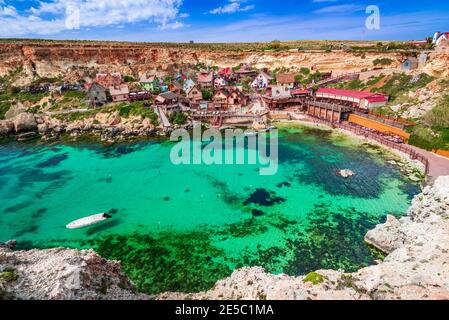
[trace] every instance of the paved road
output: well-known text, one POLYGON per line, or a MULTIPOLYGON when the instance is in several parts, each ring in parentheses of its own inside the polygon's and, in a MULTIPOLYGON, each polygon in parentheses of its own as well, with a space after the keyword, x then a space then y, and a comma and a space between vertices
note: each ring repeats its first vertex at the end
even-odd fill
POLYGON ((414 146, 409 146, 426 157, 429 161, 429 182, 433 182, 435 180, 440 176, 449 176, 449 159, 431 152, 424 150, 414 146))

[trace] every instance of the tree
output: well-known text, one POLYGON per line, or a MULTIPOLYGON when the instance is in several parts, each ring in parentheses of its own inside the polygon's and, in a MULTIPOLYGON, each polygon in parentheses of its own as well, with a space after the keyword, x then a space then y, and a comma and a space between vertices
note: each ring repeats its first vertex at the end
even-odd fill
POLYGON ((123 78, 124 81, 127 82, 135 82, 135 78, 133 76, 125 75, 123 78))
POLYGON ((202 91, 203 99, 206 100, 211 100, 213 96, 213 92, 212 91, 207 89, 203 89, 202 91))
POLYGON ((311 72, 309 68, 305 67, 302 67, 300 70, 300 71, 303 75, 307 75, 306 76, 310 74, 310 72, 311 72))

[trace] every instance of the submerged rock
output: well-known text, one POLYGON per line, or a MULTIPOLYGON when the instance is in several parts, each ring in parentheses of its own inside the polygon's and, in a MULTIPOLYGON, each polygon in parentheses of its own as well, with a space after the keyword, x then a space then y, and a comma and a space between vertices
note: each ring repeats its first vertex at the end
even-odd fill
POLYGON ((352 177, 356 175, 356 173, 348 169, 343 169, 345 170, 341 170, 338 172, 340 176, 344 177, 342 178, 347 178, 352 177))

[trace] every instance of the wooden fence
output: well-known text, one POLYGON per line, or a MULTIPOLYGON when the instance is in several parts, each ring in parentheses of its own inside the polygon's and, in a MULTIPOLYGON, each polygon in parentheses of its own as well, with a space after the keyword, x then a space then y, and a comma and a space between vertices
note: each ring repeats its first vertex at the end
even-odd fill
POLYGON ((380 136, 361 127, 357 127, 349 125, 344 123, 336 122, 332 122, 322 119, 309 116, 308 117, 312 122, 324 124, 332 128, 337 128, 346 130, 369 139, 371 139, 388 147, 392 148, 401 152, 408 155, 412 160, 416 160, 422 163, 425 167, 426 176, 429 172, 429 160, 425 156, 418 152, 414 149, 404 144, 399 144, 388 140, 380 136))

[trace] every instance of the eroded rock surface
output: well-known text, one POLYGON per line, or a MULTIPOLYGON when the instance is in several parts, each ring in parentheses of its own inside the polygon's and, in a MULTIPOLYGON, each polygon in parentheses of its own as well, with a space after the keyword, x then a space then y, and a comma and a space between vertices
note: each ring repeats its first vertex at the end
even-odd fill
POLYGON ((107 261, 91 250, 83 251, 58 248, 47 250, 18 251, 14 252, 7 248, 0 247, 0 293, 14 299, 65 300, 133 299, 149 299, 146 295, 134 293, 132 284, 123 273, 119 262, 113 261, 107 261))

